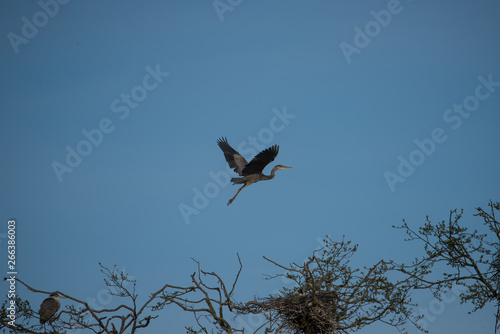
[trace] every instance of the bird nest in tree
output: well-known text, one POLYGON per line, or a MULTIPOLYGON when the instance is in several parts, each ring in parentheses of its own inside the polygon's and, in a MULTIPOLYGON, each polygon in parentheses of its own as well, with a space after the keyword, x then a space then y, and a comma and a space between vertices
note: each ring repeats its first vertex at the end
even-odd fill
POLYGON ((316 334, 339 333, 338 324, 335 319, 337 318, 337 298, 334 292, 322 291, 305 294, 294 294, 277 297, 270 297, 261 301, 261 307, 268 311, 272 311, 280 320, 282 328, 294 334, 316 334))

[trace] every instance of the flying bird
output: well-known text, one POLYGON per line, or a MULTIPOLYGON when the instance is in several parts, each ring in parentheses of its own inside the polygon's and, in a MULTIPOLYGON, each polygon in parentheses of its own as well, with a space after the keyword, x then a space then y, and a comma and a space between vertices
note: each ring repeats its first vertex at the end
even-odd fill
POLYGON ((41 304, 39 312, 38 312, 40 316, 40 324, 43 324, 49 320, 58 311, 60 307, 60 302, 56 299, 62 299, 67 297, 64 297, 60 296, 56 293, 52 293, 49 297, 44 300, 41 304))
POLYGON ((232 178, 231 181, 233 184, 244 184, 228 202, 227 205, 231 204, 242 189, 252 184, 262 180, 269 180, 274 178, 276 170, 288 169, 293 167, 277 165, 272 169, 270 175, 265 175, 262 173, 264 168, 275 159, 279 151, 279 146, 275 145, 264 150, 255 156, 249 164, 244 157, 231 147, 225 137, 222 137, 216 142, 223 152, 226 160, 231 168, 242 177, 232 178))

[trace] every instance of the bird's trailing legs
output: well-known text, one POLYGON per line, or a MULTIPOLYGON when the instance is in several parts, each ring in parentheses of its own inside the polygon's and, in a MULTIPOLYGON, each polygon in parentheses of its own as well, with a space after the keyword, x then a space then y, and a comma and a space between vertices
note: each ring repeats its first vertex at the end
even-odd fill
POLYGON ((230 205, 234 200, 239 193, 242 189, 249 185, 250 184, 246 184, 240 188, 234 196, 234 197, 229 200, 227 204, 228 205, 230 205))

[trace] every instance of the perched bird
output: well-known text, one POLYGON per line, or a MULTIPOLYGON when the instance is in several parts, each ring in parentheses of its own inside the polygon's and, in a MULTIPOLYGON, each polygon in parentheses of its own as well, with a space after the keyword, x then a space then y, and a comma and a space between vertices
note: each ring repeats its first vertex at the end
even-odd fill
POLYGON ((40 316, 40 324, 44 324, 46 322, 52 317, 53 317, 60 307, 60 302, 56 299, 62 299, 66 297, 59 296, 57 293, 52 293, 49 298, 46 298, 41 304, 39 312, 38 312, 40 316))
POLYGON ((229 200, 227 205, 231 204, 242 189, 253 183, 263 180, 269 180, 274 178, 277 170, 293 168, 280 165, 276 165, 271 171, 271 175, 265 175, 262 173, 264 168, 275 159, 279 151, 279 146, 275 145, 264 150, 255 156, 249 164, 244 157, 231 147, 225 137, 222 137, 216 142, 223 152, 226 160, 231 168, 242 177, 232 178, 231 181, 234 184, 244 184, 237 192, 234 197, 229 200))

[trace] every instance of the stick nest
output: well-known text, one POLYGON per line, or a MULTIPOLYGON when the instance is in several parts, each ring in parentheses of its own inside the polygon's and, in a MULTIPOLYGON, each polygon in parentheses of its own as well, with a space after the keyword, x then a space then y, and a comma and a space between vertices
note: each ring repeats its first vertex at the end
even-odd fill
POLYGON ((331 334, 340 333, 338 324, 336 320, 338 317, 337 298, 334 292, 328 291, 317 291, 304 294, 291 294, 283 296, 271 296, 260 301, 259 307, 267 311, 272 311, 276 317, 280 319, 282 329, 293 334, 331 334))

